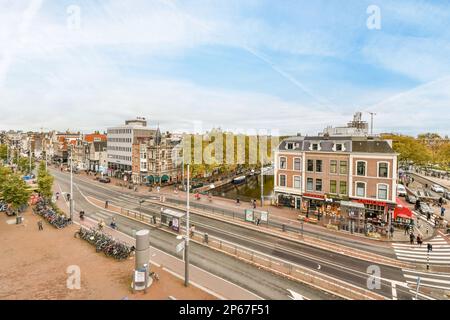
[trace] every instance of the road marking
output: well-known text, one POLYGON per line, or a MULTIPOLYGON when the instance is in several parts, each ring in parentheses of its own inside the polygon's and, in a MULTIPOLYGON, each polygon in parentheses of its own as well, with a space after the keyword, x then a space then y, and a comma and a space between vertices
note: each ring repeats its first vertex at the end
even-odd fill
POLYGON ((392 283, 392 294, 393 300, 397 300, 397 295, 396 284, 394 283, 392 283))

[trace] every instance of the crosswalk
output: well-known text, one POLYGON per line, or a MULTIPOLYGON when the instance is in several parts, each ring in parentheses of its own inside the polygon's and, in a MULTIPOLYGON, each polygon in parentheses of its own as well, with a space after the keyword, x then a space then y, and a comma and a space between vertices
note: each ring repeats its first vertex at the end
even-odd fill
POLYGON ((407 284, 413 289, 417 289, 418 278, 420 278, 420 287, 422 288, 427 287, 425 288, 444 290, 450 290, 450 274, 446 273, 431 272, 423 271, 419 271, 406 269, 402 269, 407 284))
POLYGON ((415 263, 422 264, 427 264, 428 259, 429 257, 429 265, 446 265, 450 266, 450 245, 440 234, 431 240, 425 242, 420 246, 416 244, 393 243, 392 245, 396 255, 397 259, 402 261, 415 263), (427 248, 428 243, 432 244, 433 247, 431 252, 428 255, 427 248))
MULTIPOLYGON (((422 222, 424 222, 431 226, 431 227, 435 227, 437 219, 439 223, 439 217, 436 215, 431 215, 430 220, 427 220, 427 217, 424 215, 423 215, 416 211, 413 211, 413 212, 418 220, 419 222, 419 218, 422 222)), ((444 223, 445 225, 448 221, 444 219, 444 223)))

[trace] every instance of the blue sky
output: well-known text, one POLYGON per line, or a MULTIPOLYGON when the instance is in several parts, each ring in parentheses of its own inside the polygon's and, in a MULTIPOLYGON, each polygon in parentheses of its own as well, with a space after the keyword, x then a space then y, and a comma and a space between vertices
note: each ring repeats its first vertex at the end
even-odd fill
POLYGON ((267 130, 284 134, 302 133, 315 134, 328 125, 341 125, 347 122, 355 111, 376 111, 375 132, 396 132, 411 134, 428 131, 450 134, 450 4, 446 1, 373 0, 271 1, 256 0, 190 1, 162 0, 98 1, 0 0, 0 109, 3 114, 0 129, 67 129, 88 131, 122 123, 125 118, 148 117, 151 126, 159 125, 166 130, 182 131, 205 130, 216 127, 238 131, 267 130), (380 11, 380 29, 372 30, 367 27, 368 8, 374 4, 380 11))

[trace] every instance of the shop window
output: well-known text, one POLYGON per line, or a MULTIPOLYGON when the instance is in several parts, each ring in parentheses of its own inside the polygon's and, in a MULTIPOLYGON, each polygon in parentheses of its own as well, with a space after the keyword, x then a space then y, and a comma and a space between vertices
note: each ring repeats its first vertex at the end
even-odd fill
POLYGON ((388 163, 386 162, 380 162, 378 165, 378 177, 385 178, 389 177, 388 176, 388 163))
POLYGON ((295 158, 294 161, 294 170, 297 171, 301 171, 301 158, 295 158))
POLYGON ((340 194, 343 195, 347 195, 347 182, 345 181, 340 181, 340 194))
POLYGON ((310 172, 314 172, 314 161, 309 159, 308 161, 307 159, 307 171, 310 172))
POLYGON ((337 193, 337 184, 336 180, 330 180, 330 193, 335 194, 337 193))
POLYGON ((322 191, 322 179, 316 179, 316 191, 322 191))
POLYGON ((357 182, 356 185, 356 195, 359 197, 365 197, 365 183, 359 182, 357 182))
POLYGON ((284 187, 286 187, 286 175, 280 175, 279 178, 279 186, 284 187))
POLYGON ((322 172, 322 160, 316 160, 316 172, 322 172))
POLYGON ((347 161, 340 161, 340 174, 347 174, 348 170, 347 169, 347 161))
POLYGON ((309 191, 313 191, 313 179, 311 178, 307 178, 307 190, 309 191))
POLYGON ((388 186, 385 184, 382 184, 378 185, 378 198, 383 200, 387 200, 388 196, 388 186))
POLYGON ((287 162, 285 157, 280 157, 280 169, 286 169, 287 165, 287 162))
POLYGON ((360 176, 365 176, 366 174, 366 162, 364 161, 357 161, 357 175, 360 176))
POLYGON ((299 176, 294 176, 294 188, 297 189, 301 189, 301 177, 299 176))
POLYGON ((330 163, 330 173, 335 174, 337 173, 337 161, 335 160, 331 160, 330 163))

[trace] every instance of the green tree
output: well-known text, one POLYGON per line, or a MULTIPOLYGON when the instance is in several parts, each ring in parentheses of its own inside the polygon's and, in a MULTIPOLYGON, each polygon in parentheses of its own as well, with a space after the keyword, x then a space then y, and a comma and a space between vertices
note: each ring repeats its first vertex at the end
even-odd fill
MULTIPOLYGON (((19 157, 19 159, 14 161, 15 164, 17 164, 17 167, 20 172, 24 174, 32 173, 30 171, 30 161, 28 157, 19 157)), ((32 158, 31 165, 31 171, 33 171, 35 167, 35 164, 32 158)))
POLYGON ((52 191, 53 184, 54 180, 54 177, 48 174, 47 174, 38 178, 38 189, 40 193, 43 197, 48 199, 51 198, 53 192, 52 191))
POLYGON ((3 192, 3 187, 7 181, 9 177, 12 172, 10 168, 6 167, 0 165, 0 192, 3 192))
POLYGON ((23 205, 27 203, 31 194, 31 190, 30 190, 25 182, 20 175, 16 174, 10 174, 7 178, 5 183, 3 185, 3 197, 6 202, 12 205, 13 208, 16 209, 23 205))
POLYGON ((7 160, 8 150, 8 146, 5 144, 1 144, 0 147, 0 160, 7 160))

